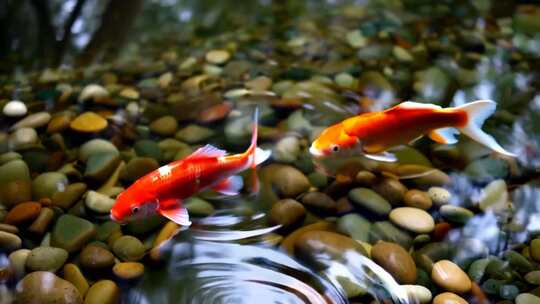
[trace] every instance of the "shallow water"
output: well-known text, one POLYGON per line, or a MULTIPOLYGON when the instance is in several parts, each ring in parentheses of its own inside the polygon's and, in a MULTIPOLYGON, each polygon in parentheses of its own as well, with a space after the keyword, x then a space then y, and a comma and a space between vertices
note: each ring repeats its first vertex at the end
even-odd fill
POLYGON ((9 1, 0 4, 0 221, 0 303, 53 303, 209 303, 443 303, 448 297, 471 303, 540 303, 540 64, 540 6, 532 1, 280 1, 172 1, 51 1, 41 6, 39 1, 9 1), (399 160, 391 164, 353 155, 314 162, 308 148, 324 128, 359 113, 383 110, 407 100, 451 107, 479 99, 492 99, 498 108, 482 127, 516 158, 496 154, 461 134, 458 143, 444 146, 425 137, 391 150, 399 160), (144 174, 186 156, 207 143, 236 154, 249 146, 254 108, 260 111, 258 146, 272 151, 272 158, 258 167, 259 192, 254 193, 251 172, 241 173, 245 184, 239 195, 227 197, 207 190, 183 202, 190 213, 193 226, 180 228, 158 215, 122 226, 109 221, 109 212, 118 195, 144 174))

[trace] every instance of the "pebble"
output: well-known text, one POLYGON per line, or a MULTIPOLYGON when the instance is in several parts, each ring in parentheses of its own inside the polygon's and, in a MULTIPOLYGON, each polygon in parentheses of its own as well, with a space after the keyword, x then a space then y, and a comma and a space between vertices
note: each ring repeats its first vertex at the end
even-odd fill
POLYGON ((80 146, 79 151, 78 157, 82 162, 86 162, 91 155, 102 153, 112 153, 119 154, 119 152, 115 145, 109 141, 102 139, 93 139, 86 142, 80 146))
POLYGON ((50 121, 47 126, 47 132, 50 133, 62 132, 68 128, 73 118, 73 113, 69 112, 65 112, 58 114, 54 115, 50 121))
POLYGON ((57 206, 65 210, 69 209, 73 204, 79 200, 86 191, 87 187, 85 183, 74 183, 69 185, 62 191, 58 191, 53 194, 52 199, 52 205, 57 206))
POLYGON ((464 271, 458 266, 452 262, 448 260, 442 260, 435 263, 432 269, 431 276, 433 281, 442 288, 448 291, 456 293, 465 293, 469 291, 472 287, 472 283, 470 279, 464 271))
POLYGON ((540 303, 540 297, 530 293, 520 293, 515 299, 515 303, 518 304, 536 304, 540 303))
POLYGON ((482 191, 482 193, 478 203, 479 207, 482 211, 493 210, 491 211, 498 212, 503 211, 509 208, 508 199, 509 201, 509 195, 507 189, 507 183, 503 180, 494 180, 487 185, 482 191))
POLYGON ((451 205, 443 205, 439 210, 440 214, 447 220, 451 222, 460 224, 464 224, 474 217, 474 213, 471 211, 465 208, 459 206, 451 205))
POLYGON ((89 84, 84 87, 80 94, 78 99, 83 102, 88 101, 93 101, 97 103, 101 103, 107 101, 109 98, 109 92, 103 86, 96 84, 89 84))
POLYGON ((46 208, 41 208, 41 210, 38 216, 35 220, 26 230, 36 235, 41 235, 45 234, 46 231, 50 224, 53 220, 55 216, 55 212, 51 208, 45 207, 46 208))
POLYGON ((535 285, 540 285, 540 270, 535 270, 537 271, 532 271, 526 274, 525 276, 525 280, 529 283, 535 285))
POLYGON ((94 181, 102 182, 107 179, 118 166, 120 162, 120 157, 117 153, 111 152, 105 153, 98 153, 90 155, 87 161, 86 166, 84 173, 84 177, 94 181))
POLYGON ((141 277, 144 273, 144 268, 145 270, 144 264, 136 262, 121 262, 123 263, 118 263, 114 265, 113 269, 113 273, 118 277, 125 280, 135 280, 141 277))
POLYGON ((411 256, 404 248, 397 244, 383 241, 379 241, 371 248, 371 258, 394 277, 399 284, 412 284, 416 282, 417 272, 415 263, 411 256))
POLYGON ((28 111, 26 105, 22 101, 16 100, 12 100, 7 103, 3 108, 3 114, 8 117, 19 117, 24 116, 27 112, 28 111))
POLYGON ((116 283, 110 280, 100 280, 93 284, 88 290, 85 299, 84 304, 115 304, 120 303, 120 288, 116 284, 116 283))
POLYGON ((168 115, 167 116, 163 116, 155 120, 149 125, 150 131, 151 131, 156 134, 162 136, 171 136, 175 134, 178 129, 178 123, 176 119, 172 116, 168 115))
POLYGON ((190 124, 176 132, 175 137, 177 139, 190 144, 200 143, 205 141, 214 135, 214 131, 211 129, 199 126, 194 124, 190 124))
POLYGON ((362 255, 368 255, 362 245, 348 237, 333 232, 325 231, 315 231, 317 230, 303 233, 295 240, 294 247, 294 255, 300 258, 304 261, 313 265, 317 265, 320 261, 319 259, 322 255, 331 259, 339 260, 343 258, 343 253, 350 251, 354 251, 362 255))
POLYGON ((355 177, 355 182, 361 185, 365 186, 369 186, 373 184, 377 178, 376 175, 369 171, 363 170, 362 170, 358 172, 355 177))
POLYGON ((530 246, 529 249, 531 258, 537 262, 540 262, 540 238, 535 238, 530 242, 530 246))
POLYGON ((22 244, 22 241, 20 237, 14 234, 8 232, 2 231, 0 231, 0 249, 1 251, 10 252, 16 250, 20 248, 22 244))
POLYGON ((284 163, 292 163, 296 161, 301 151, 300 148, 300 143, 299 139, 295 136, 286 136, 278 141, 275 145, 272 151, 272 155, 275 160, 284 163))
POLYGON ((107 128, 108 124, 107 120, 97 114, 93 112, 86 112, 79 115, 74 120, 70 122, 70 128, 77 132, 88 133, 97 133, 107 128))
POLYGON ((320 192, 309 192, 302 196, 301 201, 308 209, 318 213, 319 214, 326 216, 332 215, 336 212, 337 208, 336 202, 329 196, 324 193, 320 192))
POLYGON ((300 194, 308 190, 311 185, 310 184, 308 179, 302 172, 295 168, 291 166, 280 166, 273 173, 272 179, 272 183, 281 197, 290 198, 295 198, 300 194))
POLYGON ((71 253, 79 250, 95 235, 96 231, 94 224, 87 220, 70 214, 65 214, 60 216, 53 229, 51 237, 51 245, 62 248, 71 253))
POLYGON ((120 173, 120 178, 125 181, 132 182, 136 180, 159 167, 159 163, 155 159, 148 157, 134 157, 128 161, 128 162, 124 167, 120 173))
POLYGON ((142 259, 145 253, 145 248, 143 244, 142 244, 140 240, 132 236, 127 235, 121 237, 114 242, 112 249, 116 256, 118 256, 121 260, 133 262, 142 259))
POLYGON ((19 229, 15 226, 8 224, 4 224, 0 223, 0 231, 3 231, 15 234, 17 234, 19 233, 19 229))
POLYGON ((14 225, 19 225, 33 221, 39 214, 41 209, 41 204, 34 202, 26 202, 17 205, 9 211, 4 220, 4 223, 14 225))
POLYGON ((65 280, 73 284, 77 289, 84 298, 86 293, 89 288, 89 284, 88 282, 77 265, 70 263, 63 266, 63 276, 65 280))
POLYGON ((30 181, 30 171, 27 165, 23 160, 16 159, 6 163, 0 167, 0 172, 3 172, 0 176, 0 185, 4 185, 11 182, 22 181, 30 181))
POLYGON ((417 233, 429 233, 434 230, 435 225, 434 221, 430 214, 425 211, 421 209, 410 207, 400 207, 392 210, 389 215, 390 220, 395 224, 407 230, 417 233))
POLYGON ((63 173, 57 172, 46 172, 39 175, 33 180, 32 185, 33 198, 37 200, 44 198, 52 198, 53 194, 61 189, 65 189, 68 183, 68 179, 63 173))
POLYGON ((63 266, 66 261, 68 257, 68 252, 62 248, 50 247, 37 247, 32 249, 26 261, 26 266, 29 270, 34 271, 46 271, 55 272, 63 266))
POLYGON ((433 304, 469 304, 466 300, 459 296, 453 293, 449 292, 443 292, 445 293, 438 294, 433 300, 433 304))
POLYGON ((137 156, 142 157, 148 157, 152 158, 157 161, 161 160, 162 156, 161 150, 156 142, 152 140, 144 139, 136 141, 133 147, 137 156))
POLYGON ((39 142, 39 138, 37 133, 35 129, 31 128, 24 127, 16 130, 11 134, 11 141, 14 147, 14 149, 19 150, 25 148, 31 147, 39 142))
POLYGON ((32 114, 31 114, 22 119, 16 123, 11 127, 12 130, 16 130, 22 128, 39 128, 43 126, 47 125, 51 118, 51 115, 47 112, 40 112, 32 114))
POLYGON ((16 291, 15 303, 47 303, 70 304, 80 304, 83 302, 82 297, 78 290, 69 282, 60 278, 51 272, 40 271, 36 271, 25 276, 18 284, 16 291))
POLYGON ((342 233, 348 235, 352 238, 364 242, 369 242, 369 234, 371 227, 371 223, 365 218, 358 214, 350 213, 339 218, 337 222, 337 230, 342 233))
POLYGON ((350 191, 348 195, 349 199, 355 204, 362 209, 365 209, 379 216, 386 216, 391 212, 392 208, 389 202, 384 198, 372 190, 368 188, 355 188, 350 191))
POLYGON ((18 249, 20 250, 13 251, 9 256, 9 260, 10 266, 14 272, 16 278, 18 279, 23 277, 26 273, 26 263, 27 259, 31 252, 31 250, 27 249, 18 249))
POLYGON ((187 199, 184 203, 184 207, 188 210, 188 213, 192 216, 198 216, 202 217, 212 215, 215 211, 215 209, 213 205, 207 201, 204 200, 196 197, 192 197, 187 199))
POLYGON ((303 220, 306 215, 306 211, 305 206, 293 199, 282 199, 273 204, 269 214, 269 219, 272 224, 277 225, 282 225, 286 229, 290 228, 298 224, 303 220))
POLYGON ((218 65, 223 64, 229 60, 230 59, 230 55, 228 51, 224 50, 210 50, 212 51, 207 52, 205 57, 206 59, 209 63, 218 64, 218 65))
POLYGON ((399 180, 391 178, 384 178, 381 182, 375 183, 372 188, 376 192, 381 196, 387 200, 391 205, 396 206, 402 203, 405 195, 407 191, 407 189, 399 180))
POLYGON ((374 222, 370 230, 370 242, 374 243, 380 240, 392 242, 396 243, 400 245, 405 248, 409 248, 413 241, 411 237, 407 232, 400 229, 394 225, 390 222, 386 221, 374 222))
POLYGON ((161 258, 160 246, 161 246, 178 232, 180 226, 173 222, 169 221, 163 227, 160 231, 152 244, 152 248, 150 252, 150 258, 155 261, 159 261, 161 258))
POLYGON ((86 193, 85 201, 85 205, 91 210, 98 213, 109 213, 113 206, 115 202, 115 200, 111 198, 106 195, 91 190, 86 193))
POLYGON ((432 294, 430 290, 427 288, 421 285, 402 285, 402 286, 405 290, 411 299, 414 299, 415 302, 422 304, 427 304, 431 303, 432 298, 432 294))
POLYGON ((81 252, 79 258, 80 265, 85 268, 95 270, 100 270, 112 267, 114 264, 114 255, 108 250, 99 246, 91 245, 87 245, 81 252))
POLYGON ((418 209, 428 210, 431 208, 433 203, 431 198, 429 194, 426 192, 415 189, 413 189, 406 192, 403 199, 404 204, 409 207, 420 208, 418 209))

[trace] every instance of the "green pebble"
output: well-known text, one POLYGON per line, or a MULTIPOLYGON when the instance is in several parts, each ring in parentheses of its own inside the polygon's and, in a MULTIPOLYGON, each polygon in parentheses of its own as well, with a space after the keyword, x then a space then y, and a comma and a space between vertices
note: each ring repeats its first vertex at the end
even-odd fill
POLYGON ((471 279, 472 280, 478 283, 481 281, 484 276, 487 265, 491 262, 491 258, 483 258, 475 261, 470 265, 468 270, 468 274, 471 279))
POLYGON ((397 243, 406 249, 410 248, 412 244, 412 237, 406 232, 398 228, 390 222, 387 221, 375 222, 371 227, 369 235, 370 243, 374 244, 375 243, 380 240, 397 243))
POLYGON ((143 139, 144 140, 138 140, 134 145, 134 149, 138 157, 149 157, 154 159, 159 162, 162 158, 162 154, 158 144, 155 141, 143 139))
POLYGON ((118 165, 120 161, 120 157, 118 153, 107 152, 105 153, 100 153, 92 154, 88 159, 85 170, 84 175, 87 178, 98 181, 102 181, 106 180, 115 169, 118 165))
POLYGON ((484 159, 479 159, 472 162, 465 168, 464 172, 471 178, 476 181, 488 181, 499 178, 502 179, 508 176, 509 171, 509 167, 507 162, 501 159, 483 158, 484 159))
POLYGON ((372 224, 366 219, 360 215, 351 213, 343 216, 337 220, 337 227, 338 231, 344 234, 348 235, 353 239, 365 242, 369 242, 369 237, 370 229, 372 224))
POLYGON ((389 202, 381 196, 372 190, 367 188, 355 188, 350 191, 348 195, 349 199, 355 204, 362 209, 366 209, 371 212, 379 216, 387 216, 390 212, 392 208, 389 202))
POLYGON ((195 197, 190 197, 192 198, 188 198, 184 203, 184 206, 188 211, 191 216, 199 216, 201 217, 208 216, 214 213, 215 209, 212 204, 202 199, 195 197))
POLYGON ((108 196, 92 190, 87 192, 85 200, 85 205, 91 210, 98 213, 109 213, 113 206, 116 201, 108 196))
POLYGON ((444 205, 440 207, 439 211, 442 216, 447 220, 453 223, 462 224, 464 224, 469 220, 474 217, 474 213, 471 211, 465 208, 459 206, 451 205, 444 205))
POLYGON ((535 270, 537 271, 532 271, 526 274, 525 276, 525 280, 529 283, 535 285, 540 285, 540 270, 535 270))
POLYGON ((521 272, 527 272, 532 271, 534 267, 529 260, 519 253, 515 251, 511 250, 507 251, 504 255, 505 259, 509 261, 510 265, 515 269, 521 272))
POLYGON ((314 172, 310 174, 309 173, 308 178, 311 184, 315 187, 320 188, 325 187, 328 183, 328 177, 325 175, 321 173, 317 172, 314 172))
POLYGON ((82 218, 68 214, 63 214, 57 221, 53 229, 51 243, 53 246, 62 248, 71 253, 79 250, 95 235, 96 231, 94 224, 82 218))
POLYGON ((519 290, 516 286, 512 285, 502 285, 499 290, 499 294, 501 298, 509 300, 514 300, 517 296, 519 294, 519 290))
POLYGON ((112 248, 114 253, 123 261, 130 261, 132 262, 140 260, 144 256, 145 248, 141 241, 133 236, 126 235, 121 237, 115 241, 112 248))
POLYGON ((23 181, 30 181, 30 173, 29 169, 27 165, 24 161, 19 159, 15 159, 4 164, 0 167, 0 172, 3 172, 0 175, 0 185, 2 185, 10 182, 22 180, 23 181))
POLYGON ((115 145, 108 141, 103 139, 92 139, 80 146, 79 151, 79 159, 83 162, 87 161, 91 155, 102 153, 106 153, 119 154, 119 152, 115 145))
POLYGON ((67 178, 64 174, 57 172, 46 172, 41 174, 34 179, 32 183, 32 194, 34 199, 38 200, 42 198, 52 198, 53 194, 57 192, 59 189, 63 189, 67 186, 68 182, 67 178))
POLYGON ((481 289, 488 294, 494 295, 499 294, 499 292, 505 281, 504 280, 488 279, 481 285, 481 289))
POLYGON ((115 232, 120 232, 121 228, 119 224, 115 222, 111 221, 108 221, 98 226, 96 230, 96 234, 95 238, 97 241, 106 242, 110 235, 115 232))
POLYGON ((29 270, 34 271, 46 271, 55 272, 63 266, 66 261, 68 257, 68 252, 62 248, 48 247, 37 247, 32 249, 26 261, 26 266, 29 270))
POLYGON ((176 132, 175 137, 176 139, 180 140, 189 144, 194 144, 204 142, 214 135, 214 131, 211 129, 199 126, 194 124, 190 124, 176 132))

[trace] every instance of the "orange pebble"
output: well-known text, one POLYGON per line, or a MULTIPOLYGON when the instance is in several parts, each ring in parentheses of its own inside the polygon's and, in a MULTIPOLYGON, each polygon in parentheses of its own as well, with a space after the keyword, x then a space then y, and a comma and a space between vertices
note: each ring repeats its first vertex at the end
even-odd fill
POLYGON ((17 205, 9 211, 4 220, 4 223, 14 225, 32 221, 39 215, 41 208, 41 204, 37 202, 26 202, 17 205))

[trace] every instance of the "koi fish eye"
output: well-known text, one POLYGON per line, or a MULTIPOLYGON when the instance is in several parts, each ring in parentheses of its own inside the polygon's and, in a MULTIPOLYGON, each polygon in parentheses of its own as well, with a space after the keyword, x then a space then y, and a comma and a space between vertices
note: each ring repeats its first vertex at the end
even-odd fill
POLYGON ((340 149, 338 145, 333 145, 332 144, 331 149, 333 152, 338 152, 340 149))
POLYGON ((139 208, 136 206, 132 208, 132 213, 135 214, 139 212, 139 208))

